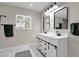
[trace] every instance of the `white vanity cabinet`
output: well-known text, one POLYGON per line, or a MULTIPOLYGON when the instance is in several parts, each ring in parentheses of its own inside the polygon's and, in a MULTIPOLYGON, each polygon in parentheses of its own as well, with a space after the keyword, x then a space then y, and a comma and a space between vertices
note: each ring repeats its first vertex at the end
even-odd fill
POLYGON ((38 49, 41 53, 43 56, 48 57, 67 57, 67 41, 68 37, 62 38, 54 38, 52 37, 39 34, 37 34, 36 37, 38 41, 38 49))
POLYGON ((56 57, 57 56, 56 54, 57 50, 56 47, 55 47, 50 44, 49 43, 48 54, 47 52, 47 57, 56 57))
POLYGON ((38 48, 43 55, 43 56, 48 57, 56 57, 56 50, 55 46, 54 46, 48 42, 43 40, 44 39, 42 39, 38 37, 37 36, 38 42, 38 48))

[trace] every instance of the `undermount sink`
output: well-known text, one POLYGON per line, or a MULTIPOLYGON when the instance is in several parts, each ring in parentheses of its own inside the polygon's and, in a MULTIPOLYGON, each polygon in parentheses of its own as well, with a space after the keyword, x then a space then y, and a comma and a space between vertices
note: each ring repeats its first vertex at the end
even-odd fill
POLYGON ((48 34, 40 33, 40 35, 41 35, 53 38, 57 39, 64 38, 68 37, 68 34, 62 34, 61 36, 57 36, 57 34, 53 33, 54 34, 50 34, 46 33, 48 34))

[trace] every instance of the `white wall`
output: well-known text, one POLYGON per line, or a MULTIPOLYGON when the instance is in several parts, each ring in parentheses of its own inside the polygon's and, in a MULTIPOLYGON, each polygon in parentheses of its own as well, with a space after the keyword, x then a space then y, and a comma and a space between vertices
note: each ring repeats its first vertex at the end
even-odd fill
MULTIPOLYGON (((74 36, 71 34, 70 34, 69 39, 69 43, 68 47, 69 45, 68 49, 69 47, 68 53, 70 57, 79 57, 79 36, 74 36)), ((76 2, 72 3, 68 3, 65 5, 69 7, 69 16, 70 24, 69 25, 72 23, 78 22, 79 24, 79 2, 76 2)), ((70 29, 70 28, 69 27, 69 29, 70 29)))
POLYGON ((39 12, 31 11, 33 10, 19 8, 11 6, 5 5, 0 3, 0 15, 6 15, 7 17, 5 19, 1 18, 0 21, 0 23, 4 22, 4 23, 11 24, 16 24, 16 14, 21 14, 27 16, 31 16, 32 18, 32 29, 28 30, 16 30, 16 28, 14 25, 14 36, 9 38, 6 38, 4 35, 4 28, 1 24, 0 27, 0 49, 4 48, 13 47, 11 46, 16 46, 24 44, 26 44, 36 41, 35 38, 36 40, 35 35, 36 37, 36 33, 40 32, 40 25, 41 17, 39 12), (3 22, 1 22, 1 21, 2 21, 3 22))

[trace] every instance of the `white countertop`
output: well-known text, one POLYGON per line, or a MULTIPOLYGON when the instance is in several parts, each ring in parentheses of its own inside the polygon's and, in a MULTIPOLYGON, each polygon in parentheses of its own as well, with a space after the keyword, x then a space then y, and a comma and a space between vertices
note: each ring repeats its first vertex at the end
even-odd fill
POLYGON ((60 35, 62 36, 58 36, 55 34, 50 34, 38 33, 38 35, 42 35, 48 37, 57 39, 68 38, 68 35, 66 34, 60 35))

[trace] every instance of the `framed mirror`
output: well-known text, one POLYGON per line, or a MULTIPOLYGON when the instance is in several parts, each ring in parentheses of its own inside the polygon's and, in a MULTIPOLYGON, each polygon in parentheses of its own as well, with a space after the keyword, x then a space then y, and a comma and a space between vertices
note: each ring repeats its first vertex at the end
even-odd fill
POLYGON ((54 13, 54 29, 68 29, 68 9, 69 8, 65 7, 59 10, 54 13))
POLYGON ((43 28, 44 32, 48 32, 50 29, 50 17, 49 16, 45 16, 44 18, 43 16, 43 28))

